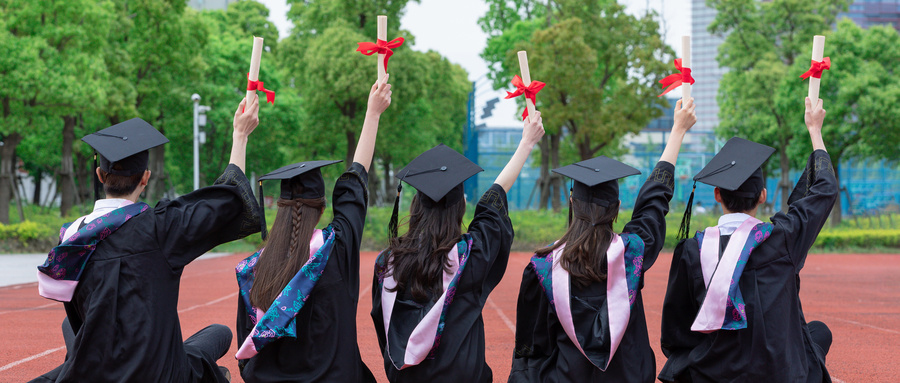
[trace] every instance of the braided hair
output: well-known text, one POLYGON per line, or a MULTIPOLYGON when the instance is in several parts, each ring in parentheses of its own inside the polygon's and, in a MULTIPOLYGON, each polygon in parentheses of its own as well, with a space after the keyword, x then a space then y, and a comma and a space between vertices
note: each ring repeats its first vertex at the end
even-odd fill
POLYGON ((251 304, 255 307, 266 310, 287 284, 296 274, 309 258, 309 242, 321 216, 327 200, 321 197, 314 199, 278 199, 277 204, 278 208, 273 226, 255 266, 254 283, 250 293, 251 304))

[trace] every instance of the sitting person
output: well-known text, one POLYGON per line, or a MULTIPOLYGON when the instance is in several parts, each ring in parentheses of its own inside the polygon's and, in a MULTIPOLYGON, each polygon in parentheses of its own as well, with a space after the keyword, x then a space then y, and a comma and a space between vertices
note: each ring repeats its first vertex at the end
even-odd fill
POLYGON ((59 245, 51 251, 46 262, 38 268, 39 291, 42 296, 63 302, 67 315, 63 333, 66 338, 67 356, 63 365, 33 381, 40 382, 219 382, 231 380, 228 371, 216 365, 216 361, 226 353, 232 340, 231 330, 223 325, 210 325, 183 341, 177 309, 181 276, 186 265, 216 246, 258 232, 260 208, 253 197, 251 185, 244 173, 245 155, 248 137, 258 124, 258 100, 254 97, 243 111, 247 100, 240 102, 234 118, 233 145, 229 164, 214 184, 172 200, 162 200, 153 208, 138 200, 152 173, 147 169, 149 149, 169 141, 146 121, 135 118, 91 134, 82 139, 99 153, 100 165, 96 171, 107 198, 96 201, 93 212, 63 227, 59 245))
MULTIPOLYGON (((662 314, 661 347, 668 359, 658 378, 665 382, 831 382, 824 362, 831 343, 831 333, 822 322, 806 322, 799 299, 800 273, 810 249, 830 213, 838 194, 838 187, 830 157, 826 151, 821 132, 825 113, 820 102, 814 108, 807 98, 805 118, 813 149, 804 172, 790 196, 788 211, 775 214, 768 223, 756 219, 757 207, 766 202, 767 192, 760 167, 776 149, 738 138, 732 138, 693 180, 715 186, 715 197, 724 211, 718 226, 707 228, 680 242, 675 249, 662 314)), ((689 231, 690 201, 683 224, 682 237, 689 231)))

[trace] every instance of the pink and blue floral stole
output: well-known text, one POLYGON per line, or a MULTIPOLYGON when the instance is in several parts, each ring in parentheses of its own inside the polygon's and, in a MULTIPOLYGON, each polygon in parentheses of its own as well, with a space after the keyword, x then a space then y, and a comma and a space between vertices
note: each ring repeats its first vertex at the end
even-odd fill
POLYGON ((250 292, 253 285, 255 266, 262 249, 240 262, 235 269, 239 287, 240 296, 251 320, 255 325, 248 337, 244 339, 235 357, 239 359, 249 359, 256 355, 263 347, 280 338, 297 338, 295 316, 301 310, 322 274, 327 264, 335 239, 333 228, 329 225, 324 230, 317 230, 313 233, 310 243, 310 255, 308 260, 288 283, 265 312, 250 303, 250 292))
POLYGON ((462 240, 452 249, 447 253, 447 259, 450 266, 449 271, 445 271, 442 280, 443 293, 423 317, 412 331, 409 339, 394 346, 403 352, 392 353, 391 317, 396 299, 397 291, 388 291, 395 288, 397 284, 391 273, 391 269, 386 260, 387 252, 381 252, 376 261, 376 272, 378 279, 378 286, 381 290, 381 298, 382 312, 386 337, 386 347, 393 366, 399 370, 417 365, 426 359, 433 359, 435 352, 440 344, 442 333, 444 328, 447 309, 453 301, 460 277, 464 270, 473 242, 471 235, 463 234, 462 240))
POLYGON ((768 238, 772 234, 773 224, 763 222, 751 216, 741 224, 732 235, 720 259, 719 255, 720 243, 720 232, 718 227, 711 227, 702 232, 698 231, 696 236, 700 249, 700 258, 703 277, 707 290, 699 311, 691 327, 692 331, 707 333, 719 330, 735 330, 747 328, 747 318, 744 301, 739 286, 739 280, 752 251, 768 238))
POLYGON ((571 341, 590 362, 602 371, 607 369, 624 335, 639 288, 642 271, 644 244, 640 237, 635 234, 625 233, 613 237, 607 252, 607 314, 608 322, 602 324, 608 327, 611 338, 606 344, 610 348, 608 353, 588 355, 584 350, 589 339, 579 340, 575 331, 570 302, 570 277, 568 272, 559 264, 565 245, 561 246, 545 257, 533 256, 531 261, 543 289, 564 330, 571 341))
POLYGON ((60 244, 50 251, 47 260, 38 269, 37 275, 39 294, 46 298, 63 302, 70 302, 86 264, 96 249, 97 244, 113 233, 127 221, 149 209, 148 205, 142 202, 127 205, 114 210, 95 219, 85 225, 63 242, 66 230, 74 223, 66 223, 60 230, 60 244))

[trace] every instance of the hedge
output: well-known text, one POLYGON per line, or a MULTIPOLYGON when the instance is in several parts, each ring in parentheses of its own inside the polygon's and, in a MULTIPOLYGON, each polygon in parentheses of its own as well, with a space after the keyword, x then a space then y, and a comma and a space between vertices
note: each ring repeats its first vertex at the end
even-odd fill
MULTIPOLYGON (((894 222, 900 226, 900 217, 879 220, 878 228, 868 219, 846 219, 839 229, 827 225, 819 235, 814 247, 815 251, 851 251, 870 249, 900 253, 900 227, 890 229, 894 222), (888 228, 880 228, 882 224, 888 228)), ((72 221, 75 217, 61 218, 52 211, 45 211, 36 208, 25 210, 28 220, 7 225, 0 224, 0 252, 44 252, 57 243, 58 230, 62 223, 72 221)), ((550 243, 562 236, 566 229, 567 215, 564 210, 558 213, 528 210, 509 212, 515 230, 514 251, 530 251, 550 243)), ((391 213, 391 207, 372 207, 368 209, 362 246, 364 250, 377 251, 387 246, 388 240, 387 226, 391 213)), ((260 235, 252 235, 242 240, 221 246, 214 251, 235 252, 251 251, 262 245, 260 235)), ((671 249, 675 247, 678 228, 681 222, 681 212, 673 211, 666 218, 665 248, 671 249)), ((718 217, 710 214, 692 216, 691 232, 716 224, 718 217)), ((631 211, 622 211, 613 227, 620 232, 631 216, 631 211)), ((404 219, 408 213, 408 205, 401 211, 400 228, 401 235, 406 229, 404 219)), ((276 209, 266 209, 267 223, 270 228, 275 218, 276 209)), ((331 209, 327 208, 320 222, 322 227, 332 220, 331 209)), ((474 213, 474 204, 467 208, 465 223, 470 221, 474 213)))

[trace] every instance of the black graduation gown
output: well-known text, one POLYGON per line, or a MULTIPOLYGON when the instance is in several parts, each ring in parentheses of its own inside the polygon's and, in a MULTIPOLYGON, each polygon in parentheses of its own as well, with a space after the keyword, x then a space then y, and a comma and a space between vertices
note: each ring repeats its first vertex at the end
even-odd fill
MULTIPOLYGON (((472 247, 464 270, 460 277, 454 299, 447 309, 445 325, 440 342, 433 359, 425 359, 418 365, 398 370, 392 364, 386 352, 386 340, 381 301, 381 292, 376 275, 373 281, 373 308, 371 313, 382 353, 385 361, 384 366, 388 379, 392 382, 455 382, 475 383, 492 381, 492 371, 485 361, 485 338, 482 311, 490 293, 500 281, 505 273, 514 232, 508 213, 507 194, 500 185, 494 184, 486 191, 477 204, 474 217, 468 227, 468 232, 472 237, 472 247)), ((411 294, 401 291, 397 295, 397 302, 406 301, 413 306, 411 294)), ((408 323, 409 328, 415 327, 418 323, 408 323)))
MULTIPOLYGON (((516 342, 509 382, 651 382, 655 380, 655 357, 650 345, 640 288, 636 293, 636 297, 623 338, 605 372, 596 367, 578 349, 565 332, 542 287, 533 265, 529 263, 524 272, 517 305, 516 342)), ((659 162, 641 189, 635 203, 632 219, 624 227, 623 232, 637 234, 643 241, 645 246, 642 270, 646 271, 654 264, 664 244, 665 232, 665 219, 673 193, 674 177, 674 166, 667 162, 659 162)), ((587 328, 593 331, 577 335, 597 340, 601 335, 594 332, 602 331, 602 323, 607 323, 606 281, 582 287, 570 283, 573 320, 576 330, 587 328)), ((597 341, 591 347, 610 348, 603 342, 597 341)), ((610 333, 607 327, 601 337, 608 341, 610 333)), ((639 286, 643 288, 643 272, 639 286)))
MULTIPOLYGON (((359 253, 367 209, 367 172, 361 164, 354 162, 335 184, 332 201, 334 219, 331 224, 335 234, 334 245, 325 268, 304 306, 295 317, 297 338, 281 338, 263 347, 258 354, 245 362, 241 361, 241 376, 247 383, 260 382, 375 382, 374 376, 362 361, 357 341, 356 317, 359 294, 359 253)), ((243 342, 255 326, 249 318, 243 301, 239 296, 236 329, 239 344, 243 342)))
POLYGON ((162 200, 154 208, 132 218, 99 244, 86 265, 72 301, 64 304, 68 318, 76 334, 73 349, 67 350, 67 358, 63 365, 34 381, 77 382, 196 382, 201 374, 206 376, 205 381, 215 381, 215 377, 222 378, 214 360, 189 360, 185 351, 177 311, 180 279, 185 265, 218 245, 259 232, 259 207, 255 201, 249 181, 237 166, 230 164, 214 184, 173 200, 162 200))
MULTIPOLYGON (((838 195, 838 187, 829 155, 824 150, 817 150, 810 157, 806 170, 791 195, 788 212, 780 212, 771 218, 774 228, 770 237, 752 251, 738 283, 746 306, 748 328, 739 330, 721 330, 706 334, 690 330, 705 295, 697 238, 689 238, 678 245, 674 254, 663 308, 661 342, 663 351, 668 359, 658 378, 664 381, 695 382, 831 382, 824 363, 824 352, 812 342, 803 314, 799 297, 800 284, 799 273, 803 266, 809 250, 826 220, 838 195)), ((720 237, 720 254, 730 239, 730 235, 720 237)))

